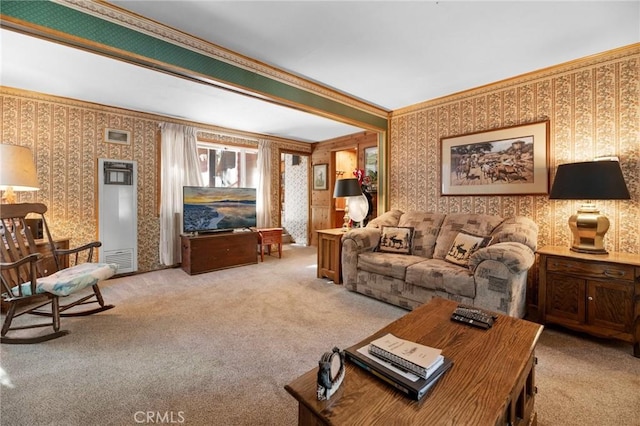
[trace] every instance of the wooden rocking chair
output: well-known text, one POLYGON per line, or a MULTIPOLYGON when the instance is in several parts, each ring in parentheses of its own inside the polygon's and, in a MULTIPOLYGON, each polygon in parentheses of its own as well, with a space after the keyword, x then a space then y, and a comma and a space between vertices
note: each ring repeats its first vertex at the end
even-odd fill
POLYGON ((36 343, 56 338, 69 333, 60 329, 60 317, 89 315, 111 309, 114 305, 105 305, 98 283, 113 276, 117 270, 117 264, 93 263, 93 250, 101 246, 99 240, 77 248, 62 250, 56 248, 44 217, 47 207, 39 203, 25 203, 21 204, 3 204, 0 210, 0 275, 2 286, 2 312, 5 317, 1 332, 1 343, 36 343), (56 272, 47 276, 43 275, 42 256, 37 252, 36 244, 31 231, 26 222, 26 215, 39 215, 57 268, 56 272), (52 321, 11 327, 14 318, 26 314, 52 317, 52 321), (53 331, 48 334, 24 337, 20 336, 12 337, 7 335, 8 331, 52 326, 53 331), (72 301, 63 305, 60 300, 90 286, 93 292, 76 298, 71 297, 72 301), (94 309, 65 311, 85 304, 98 304, 94 309), (63 269, 65 255, 72 266, 63 269), (80 258, 86 252, 86 257, 80 258))

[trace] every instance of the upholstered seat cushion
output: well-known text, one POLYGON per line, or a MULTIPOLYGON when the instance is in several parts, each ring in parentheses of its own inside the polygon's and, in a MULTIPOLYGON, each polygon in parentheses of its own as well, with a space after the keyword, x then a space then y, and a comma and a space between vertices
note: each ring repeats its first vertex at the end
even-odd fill
POLYGON ((437 213, 413 212, 404 213, 400 218, 398 226, 405 227, 412 227, 414 230, 413 247, 412 254, 426 258, 432 258, 438 234, 446 214, 437 213))
POLYGON ((455 265, 440 259, 434 259, 424 260, 415 264, 407 268, 405 281, 410 284, 438 291, 443 291, 449 294, 475 298, 476 293, 474 276, 468 268, 455 265))
MULTIPOLYGON (((46 277, 38 278, 37 282, 36 291, 37 294, 48 292, 60 296, 66 296, 87 287, 92 286, 102 280, 105 280, 113 276, 117 271, 117 264, 95 263, 82 263, 60 271, 46 277)), ((30 286, 30 282, 21 284, 23 295, 27 296, 31 295, 30 286)), ((15 297, 19 295, 18 289, 13 287, 12 291, 15 297)))
POLYGON ((376 252, 363 252, 358 255, 358 269, 364 271, 378 274, 403 280, 405 279, 406 271, 407 267, 425 260, 423 257, 403 254, 376 252))

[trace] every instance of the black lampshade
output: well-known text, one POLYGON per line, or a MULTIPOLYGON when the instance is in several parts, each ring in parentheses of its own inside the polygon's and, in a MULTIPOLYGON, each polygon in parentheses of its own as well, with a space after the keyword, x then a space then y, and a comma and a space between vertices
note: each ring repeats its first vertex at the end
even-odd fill
POLYGON ((349 178, 347 179, 342 179, 336 180, 333 197, 335 198, 344 197, 349 197, 362 195, 362 190, 357 178, 349 178))
POLYGON ((592 161, 586 162, 563 164, 558 167, 553 185, 550 194, 550 199, 602 200, 630 199, 630 194, 625 183, 620 166, 618 161, 592 161))

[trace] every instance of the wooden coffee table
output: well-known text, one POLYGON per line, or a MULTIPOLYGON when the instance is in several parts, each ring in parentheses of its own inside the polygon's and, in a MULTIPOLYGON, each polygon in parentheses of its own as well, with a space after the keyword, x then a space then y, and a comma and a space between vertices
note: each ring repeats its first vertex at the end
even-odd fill
MULTIPOLYGON (((327 401, 318 401, 316 395, 316 367, 284 387, 299 403, 299 425, 352 425, 356 424, 403 425, 535 425, 537 421, 534 405, 536 389, 534 379, 535 363, 534 350, 543 327, 531 322, 501 315, 491 329, 485 330, 451 321, 450 316, 458 303, 439 298, 435 298, 370 336, 376 337, 389 333, 443 350, 443 354, 453 360, 453 365, 420 402, 412 400, 369 373, 347 361, 345 378, 340 390, 327 401)), ((369 338, 360 342, 363 346, 369 338)))

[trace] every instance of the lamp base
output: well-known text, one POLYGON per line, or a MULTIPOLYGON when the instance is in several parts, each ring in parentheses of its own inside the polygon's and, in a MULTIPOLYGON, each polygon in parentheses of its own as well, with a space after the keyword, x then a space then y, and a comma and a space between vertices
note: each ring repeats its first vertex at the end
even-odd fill
POLYGON ((576 252, 592 254, 608 254, 603 245, 605 235, 609 228, 610 223, 607 217, 603 215, 591 204, 587 204, 580 207, 577 213, 571 216, 569 220, 569 226, 573 234, 573 240, 570 249, 576 252))
POLYGON ((8 186, 4 191, 4 195, 2 197, 2 201, 6 204, 15 204, 16 202, 16 196, 12 186, 8 186))
POLYGON ((351 220, 349 214, 349 209, 348 205, 345 205, 343 221, 342 231, 345 232, 349 230, 350 228, 350 222, 351 220))

